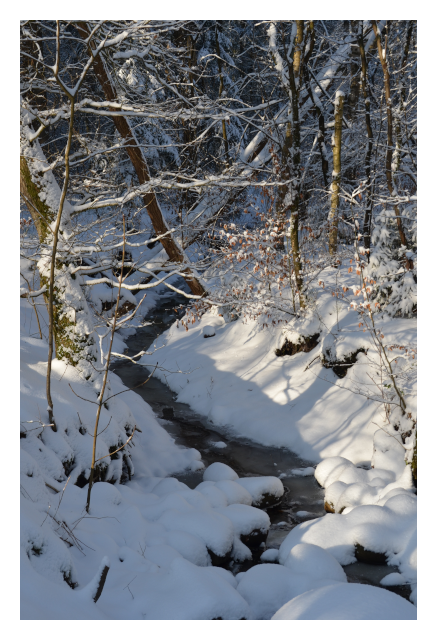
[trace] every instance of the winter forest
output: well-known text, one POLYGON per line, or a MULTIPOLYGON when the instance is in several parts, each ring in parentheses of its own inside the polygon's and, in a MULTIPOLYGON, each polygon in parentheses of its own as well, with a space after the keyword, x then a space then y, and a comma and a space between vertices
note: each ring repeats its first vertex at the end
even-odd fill
POLYGON ((21 385, 20 438, 20 564, 21 620, 415 620, 417 616, 417 366, 417 20, 192 20, 60 21, 20 20, 20 331, 21 385))

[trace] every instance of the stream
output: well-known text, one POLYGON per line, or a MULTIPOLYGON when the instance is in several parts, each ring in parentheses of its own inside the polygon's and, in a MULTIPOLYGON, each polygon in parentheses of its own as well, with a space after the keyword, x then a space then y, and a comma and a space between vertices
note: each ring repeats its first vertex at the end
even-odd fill
MULTIPOLYGON (((181 447, 194 448, 199 451, 206 466, 214 462, 222 462, 233 468, 240 477, 255 476, 279 476, 286 491, 279 506, 267 510, 271 524, 265 548, 278 548, 291 529, 302 522, 324 516, 324 492, 313 476, 292 476, 291 470, 315 465, 313 461, 304 460, 288 449, 262 446, 229 432, 226 428, 213 425, 207 417, 197 414, 187 405, 176 400, 176 395, 163 383, 152 376, 148 383, 135 390, 152 408, 160 424, 181 447), (226 447, 217 447, 215 443, 224 443, 226 447)), ((157 337, 172 325, 176 318, 174 307, 187 302, 183 295, 170 293, 161 297, 161 301, 148 315, 147 320, 150 324, 139 328, 134 335, 125 340, 128 349, 126 353, 131 357, 142 350, 147 350, 157 337)), ((378 586, 382 577, 397 570, 386 565, 374 565, 358 562, 344 567, 349 582, 356 582, 378 586)), ((127 387, 132 388, 144 381, 147 370, 128 361, 121 360, 111 365, 111 369, 118 375, 127 387)), ((193 489, 202 481, 204 469, 199 471, 174 474, 176 478, 193 489)), ((253 552, 253 561, 233 565, 229 568, 234 573, 247 570, 260 562, 259 557, 264 548, 258 552, 253 552)), ((388 589, 408 599, 410 588, 401 586, 388 589)))

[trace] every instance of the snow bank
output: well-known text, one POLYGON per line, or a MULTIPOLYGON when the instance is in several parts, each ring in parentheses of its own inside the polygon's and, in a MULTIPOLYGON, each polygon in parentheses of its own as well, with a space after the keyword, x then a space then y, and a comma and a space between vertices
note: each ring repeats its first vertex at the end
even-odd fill
MULTIPOLYGON (((53 364, 52 390, 57 430, 45 425, 45 379, 47 344, 42 340, 22 335, 21 416, 21 615, 23 619, 248 619, 256 616, 245 599, 238 593, 236 580, 228 571, 211 565, 217 559, 251 560, 251 551, 240 539, 267 533, 271 522, 266 513, 252 506, 254 498, 239 482, 238 476, 228 465, 212 464, 205 472, 205 481, 195 490, 174 478, 164 476, 201 463, 197 450, 180 448, 159 424, 149 406, 135 392, 127 391, 117 376, 109 374, 108 395, 124 392, 115 402, 108 397, 101 415, 102 432, 97 443, 97 457, 108 455, 110 447, 125 442, 134 425, 137 429, 127 455, 109 456, 99 479, 92 488, 90 515, 85 512, 92 439, 98 389, 95 384, 82 378, 74 368, 55 360, 53 364), (95 604, 92 598, 101 574, 102 562, 110 567, 101 596, 95 604)), ((31 332, 33 310, 22 300, 22 333, 31 332)), ((253 478, 252 484, 270 486, 272 481, 253 478)))
MULTIPOLYGON (((189 331, 176 323, 157 340, 157 358, 166 370, 187 371, 186 375, 156 371, 156 375, 178 394, 178 401, 189 404, 195 411, 207 416, 215 424, 265 445, 289 448, 305 459, 317 462, 327 457, 342 456, 355 463, 371 460, 375 425, 382 421, 381 405, 355 393, 357 388, 364 388, 379 396, 378 388, 369 386, 369 375, 374 377, 379 359, 368 336, 358 325, 360 319, 345 301, 331 296, 328 285, 335 287, 336 276, 351 289, 355 284, 355 274, 348 274, 346 266, 339 269, 329 269, 322 272, 327 287, 311 291, 317 301, 310 315, 291 321, 284 329, 274 326, 262 329, 256 322, 241 319, 227 324, 213 310, 205 314, 200 321, 189 325, 189 331), (323 367, 321 362, 322 350, 329 343, 336 358, 343 358, 359 349, 367 349, 367 355, 359 352, 357 363, 347 370, 347 375, 340 380, 332 369, 323 367), (320 333, 318 344, 309 353, 299 352, 292 356, 277 357, 274 352, 287 338, 296 343, 303 337, 320 333), (204 340, 204 334, 213 325, 216 336, 204 340)), ((385 319, 384 324, 385 343, 414 345, 416 341, 416 321, 411 319, 385 319)), ((414 406, 415 385, 405 391, 410 406, 414 406)), ((375 321, 378 327, 381 320, 378 316, 375 321)))
POLYGON ((380 588, 361 584, 338 584, 315 589, 298 596, 283 606, 271 619, 276 620, 417 620, 417 609, 403 598, 380 588))

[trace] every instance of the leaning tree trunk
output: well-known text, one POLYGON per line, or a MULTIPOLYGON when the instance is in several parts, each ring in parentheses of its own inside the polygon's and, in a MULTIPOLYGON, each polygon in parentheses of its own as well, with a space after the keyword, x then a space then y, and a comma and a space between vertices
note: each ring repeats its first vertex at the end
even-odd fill
MULTIPOLYGON (((153 188, 143 195, 143 200, 156 234, 160 236, 164 235, 160 241, 171 261, 177 263, 188 264, 188 259, 182 249, 171 235, 161 210, 153 188)), ((150 176, 146 160, 134 132, 126 118, 118 115, 112 118, 116 128, 124 142, 126 150, 136 172, 139 184, 144 184, 150 181, 150 176)), ((106 100, 113 102, 119 100, 101 54, 94 57, 93 68, 104 93, 106 100)), ((201 296, 206 293, 205 288, 187 265, 181 271, 193 294, 201 296)), ((78 22, 77 27, 80 34, 85 40, 89 37, 89 30, 86 22, 78 22)), ((116 111, 114 107, 109 107, 111 111, 116 111)))
POLYGON ((338 219, 339 197, 341 178, 341 151, 342 129, 344 94, 342 91, 337 91, 335 102, 335 122, 333 152, 333 179, 331 185, 331 206, 328 218, 329 224, 329 253, 334 256, 337 253, 338 241, 338 219))
MULTIPOLYGON (((65 200, 60 224, 57 256, 54 269, 53 304, 53 334, 56 357, 63 360, 76 367, 88 378, 95 372, 90 363, 98 360, 92 319, 85 296, 80 286, 81 277, 70 273, 75 267, 69 244, 71 234, 70 219, 70 204, 65 200)), ((53 232, 61 197, 61 190, 51 170, 46 171, 48 164, 38 140, 31 141, 34 131, 22 121, 20 134, 21 142, 20 171, 20 193, 33 219, 38 236, 41 257, 38 263, 41 287, 46 287, 45 300, 49 303, 48 295, 53 244, 53 232)))

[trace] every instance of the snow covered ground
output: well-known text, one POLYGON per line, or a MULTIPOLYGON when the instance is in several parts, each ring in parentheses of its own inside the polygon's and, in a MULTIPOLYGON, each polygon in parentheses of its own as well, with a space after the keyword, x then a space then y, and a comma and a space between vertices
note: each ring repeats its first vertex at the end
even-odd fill
MULTIPOLYGON (((131 390, 108 401, 101 418, 102 433, 98 441, 98 457, 107 456, 101 472, 104 481, 93 486, 90 515, 85 508, 94 419, 98 389, 80 377, 74 368, 55 360, 53 367, 53 396, 57 433, 45 426, 45 377, 47 344, 37 336, 33 309, 22 299, 21 330, 21 619, 270 619, 280 608, 279 619, 362 619, 382 618, 389 619, 414 619, 416 609, 404 599, 375 587, 365 587, 366 599, 360 585, 348 584, 341 565, 353 561, 355 541, 376 552, 388 552, 390 563, 400 568, 386 583, 414 582, 414 492, 411 484, 401 471, 400 455, 382 443, 376 454, 381 473, 363 472, 352 463, 371 459, 374 427, 368 425, 376 410, 367 400, 333 386, 334 374, 317 363, 302 371, 318 352, 277 359, 272 351, 282 339, 280 330, 262 331, 241 322, 226 324, 212 313, 186 333, 173 326, 165 338, 167 346, 156 354, 167 369, 177 367, 192 373, 170 376, 168 381, 181 399, 222 426, 233 424, 236 430, 261 442, 285 445, 314 461, 334 455, 350 459, 342 462, 325 460, 315 472, 327 492, 339 481, 344 491, 334 495, 333 514, 301 524, 291 532, 279 550, 266 550, 262 564, 235 575, 216 564, 224 557, 240 561, 251 558, 251 535, 258 543, 270 528, 269 516, 257 507, 266 491, 280 497, 283 484, 276 478, 240 478, 228 466, 216 464, 206 469, 202 483, 194 491, 168 474, 204 466, 197 450, 178 448, 141 398, 131 390), (134 426, 138 427, 127 455, 109 456, 111 447, 125 441, 134 426), (101 597, 94 603, 99 577, 104 567, 110 567, 101 597), (216 335, 205 340, 201 328, 214 325, 216 335), (332 546, 333 535, 340 543, 332 546)), ((110 392, 126 391, 117 375, 110 373, 110 392)), ((353 322, 347 313, 341 325, 343 331, 353 322)), ((403 325, 406 335, 414 330, 407 322, 403 325)), ((120 339, 115 350, 124 349, 120 339)))
MULTIPOLYGON (((287 447, 306 459, 317 462, 329 456, 343 456, 355 463, 371 459, 374 433, 382 416, 381 405, 357 393, 358 388, 371 388, 369 376, 375 377, 377 357, 368 333, 360 327, 357 313, 343 300, 334 298, 328 290, 329 285, 335 286, 336 269, 324 276, 326 290, 318 287, 316 308, 310 319, 292 323, 284 329, 280 327, 263 328, 254 321, 225 322, 215 308, 187 329, 177 322, 155 342, 158 347, 165 345, 156 355, 160 365, 171 371, 187 372, 182 374, 159 371, 155 374, 170 386, 180 401, 188 404, 196 411, 209 417, 215 425, 227 428, 262 444, 287 447), (324 368, 317 356, 334 342, 338 359, 362 347, 368 354, 359 353, 355 364, 341 381, 332 370, 324 368), (275 356, 275 350, 283 344, 285 338, 295 341, 301 335, 312 335, 320 333, 318 345, 310 352, 281 357, 275 356), (216 335, 206 338, 204 333, 211 334, 212 326, 216 335)), ((386 344, 416 344, 416 320, 386 319, 383 324, 386 344)), ((355 281, 345 268, 340 281, 352 289, 355 281)), ((415 407, 415 387, 408 390, 410 404, 415 407)))

